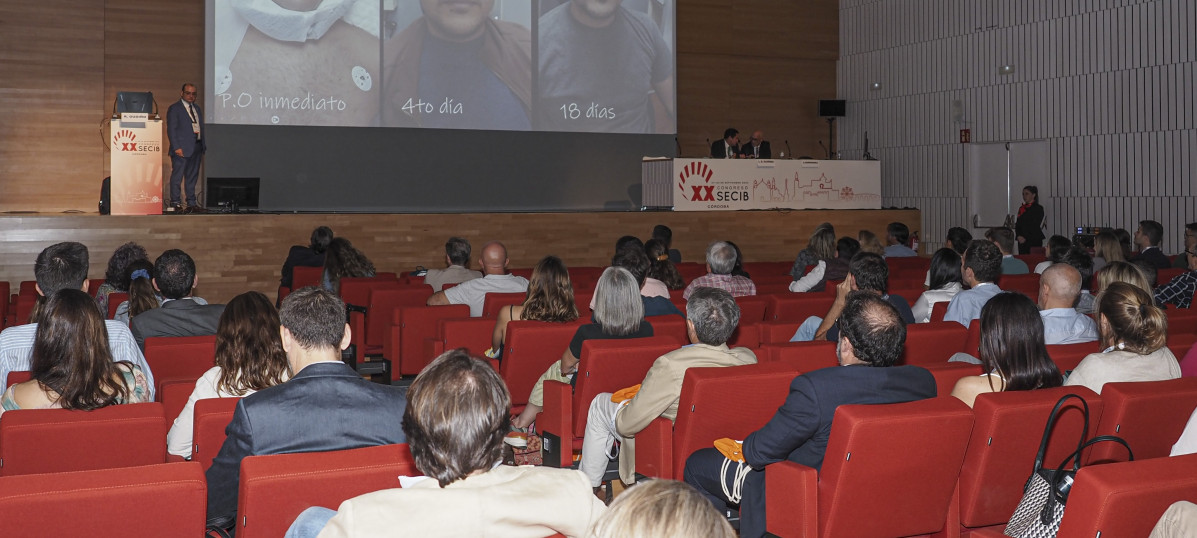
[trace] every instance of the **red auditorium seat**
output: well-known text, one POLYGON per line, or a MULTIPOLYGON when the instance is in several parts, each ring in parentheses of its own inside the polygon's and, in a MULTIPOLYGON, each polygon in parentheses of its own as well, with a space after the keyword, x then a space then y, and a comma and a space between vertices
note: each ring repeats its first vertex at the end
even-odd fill
POLYGON ((510 305, 519 305, 523 304, 527 296, 526 292, 519 292, 517 293, 486 293, 484 296, 484 303, 482 317, 493 319, 497 318, 499 310, 510 305))
POLYGON ((1187 269, 1179 268, 1166 268, 1157 270, 1157 280, 1156 278, 1157 285, 1163 285, 1169 283, 1171 280, 1187 271, 1187 269))
MULTIPOLYGON (((1168 335, 1187 334, 1197 334, 1197 308, 1192 307, 1188 309, 1184 309, 1168 308, 1165 312, 1168 322, 1168 335)), ((1197 296, 1197 291, 1194 295, 1197 296)))
POLYGON ((906 300, 909 305, 913 306, 921 296, 925 290, 920 281, 917 286, 901 287, 895 287, 891 285, 889 292, 890 295, 896 295, 906 300))
POLYGON ((644 318, 653 328, 653 335, 670 337, 680 342, 689 344, 686 319, 684 317, 673 314, 668 315, 652 316, 644 318))
POLYGON ((312 267, 297 266, 293 268, 292 286, 291 290, 296 290, 305 287, 322 285, 323 277, 323 266, 312 267))
POLYGON ((973 417, 966 405, 953 398, 934 398, 908 403, 878 405, 843 405, 836 410, 824 461, 820 472, 786 460, 766 467, 767 529, 780 536, 910 536, 936 532, 942 529, 973 426, 973 417), (877 517, 877 502, 885 501, 885 517, 877 517))
POLYGON ((790 321, 780 322, 766 321, 760 324, 760 336, 762 345, 767 345, 788 343, 800 325, 800 322, 790 321))
POLYGON ((936 380, 937 390, 937 395, 941 397, 950 396, 953 389, 958 381, 962 378, 969 376, 977 376, 983 373, 981 365, 962 362, 945 362, 938 364, 922 364, 920 366, 930 371, 936 380))
POLYGON ((555 323, 536 321, 513 321, 508 324, 499 371, 508 387, 512 400, 513 411, 517 412, 524 407, 536 381, 549 367, 552 363, 561 359, 573 336, 583 322, 565 323, 555 323))
MULTIPOLYGON (((749 324, 741 323, 734 331, 732 335, 727 342, 728 347, 745 347, 754 350, 760 349, 760 330, 759 323, 751 323, 749 324)), ((687 338, 686 343, 690 342, 687 338)))
MULTIPOLYGON (((370 335, 367 328, 378 326, 380 322, 376 321, 374 311, 369 308, 371 295, 375 290, 390 289, 396 289, 402 286, 397 279, 383 276, 359 278, 352 277, 342 278, 340 282, 340 295, 346 304, 367 309, 365 313, 359 312, 349 312, 348 317, 351 330, 351 342, 355 347, 355 361, 364 362, 367 354, 375 355, 382 352, 381 335, 370 335), (374 347, 369 346, 367 338, 376 343, 374 347)), ((386 312, 377 312, 382 315, 384 320, 388 317, 386 312)))
POLYGON ((914 257, 896 257, 886 258, 886 263, 891 273, 898 272, 919 272, 925 274, 930 269, 931 257, 912 256, 914 257))
POLYGON ((683 279, 688 284, 693 280, 703 275, 707 274, 705 263, 689 262, 683 262, 674 265, 683 279))
POLYGON ((107 280, 105 279, 88 279, 88 288, 87 292, 94 298, 96 297, 99 287, 107 280))
POLYGON ((933 322, 944 321, 950 301, 941 301, 943 302, 938 302, 932 305, 932 314, 930 320, 933 322))
POLYGON ((392 315, 397 325, 390 331, 391 349, 398 350, 398 359, 392 357, 392 380, 396 380, 405 375, 417 375, 434 357, 425 356, 425 339, 435 337, 439 320, 449 318, 469 318, 469 305, 444 305, 435 306, 400 307, 392 315))
MULTIPOLYGON (((764 296, 759 295, 755 296, 747 296, 734 298, 741 311, 740 320, 740 324, 746 324, 757 323, 765 320, 765 312, 769 303, 769 299, 764 296)), ((685 308, 681 310, 685 313, 685 308)))
POLYGON ((1065 344, 1049 345, 1045 346, 1048 352, 1049 356, 1057 366, 1057 367, 1063 375, 1074 369, 1084 358, 1090 354, 1099 352, 1103 349, 1097 341, 1089 342, 1073 344, 1065 344))
POLYGON ((509 274, 522 277, 526 279, 530 279, 533 269, 531 268, 519 268, 515 269, 509 269, 509 274))
POLYGON ((575 304, 578 310, 580 318, 585 319, 589 319, 591 314, 590 303, 593 297, 592 286, 589 290, 581 291, 575 289, 574 296, 575 304))
POLYGON ((9 372, 7 375, 5 390, 10 386, 27 381, 31 379, 31 372, 27 371, 18 371, 14 370, 9 372))
POLYGON ((193 408, 194 417, 193 426, 193 444, 191 460, 200 463, 205 471, 211 466, 213 460, 217 455, 226 438, 226 428, 231 421, 237 404, 240 398, 216 398, 198 400, 193 408))
POLYGON ((38 296, 35 294, 31 295, 22 293, 17 296, 15 307, 15 321, 13 325, 21 325, 30 323, 32 312, 38 296))
POLYGON ((271 537, 282 536, 302 511, 315 505, 336 510, 342 501, 371 492, 399 487, 398 476, 420 476, 407 444, 377 446, 340 451, 251 456, 242 461, 239 486, 236 535, 240 538, 271 537))
POLYGON ((790 383, 798 373, 783 363, 765 363, 761 364, 718 368, 695 368, 687 370, 683 382, 675 424, 663 418, 654 419, 646 428, 636 435, 636 472, 644 476, 681 480, 686 459, 696 450, 713 446, 714 440, 726 437, 741 439, 760 428, 772 417, 788 395, 790 383))
POLYGON ((0 477, 0 518, 7 536, 91 536, 115 534, 128 534, 142 536, 192 538, 203 535, 206 518, 206 479, 198 463, 172 463, 125 468, 0 477))
POLYGON ((18 294, 21 295, 36 297, 38 294, 36 290, 36 281, 21 281, 19 285, 19 289, 18 294))
POLYGON ((124 302, 128 300, 128 293, 124 292, 113 292, 109 294, 108 303, 107 319, 114 319, 118 308, 124 302))
POLYGON ((10 294, 10 285, 8 281, 0 281, 0 329, 6 326, 9 312, 10 294))
POLYGON ((834 301, 834 296, 822 293, 794 293, 786 295, 769 295, 770 303, 765 314, 765 321, 782 321, 802 323, 810 316, 823 316, 829 309, 834 301))
MULTIPOLYGON (((1023 391, 982 394, 976 398, 973 410, 975 421, 962 469, 953 510, 949 511, 945 536, 958 537, 962 532, 1006 523, 1023 495, 1023 489, 1033 465, 1048 418, 1057 401, 1065 394, 1078 394, 1084 398, 1090 410, 1089 432, 1099 423, 1103 410, 1103 398, 1085 387, 1075 386, 1023 391)), ((1063 409, 1054 427, 1045 459, 1055 465, 1076 449, 1077 441, 1084 431, 1079 402, 1072 398, 1063 409)))
POLYGON ((964 350, 969 331, 957 322, 934 322, 908 325, 904 351, 899 360, 899 364, 908 364, 923 365, 945 363, 954 354, 964 350))
POLYGON ((568 384, 550 380, 544 382, 544 410, 537 419, 537 429, 542 433, 548 432, 558 435, 561 440, 561 467, 569 467, 572 463, 572 451, 565 447, 578 448, 583 437, 591 400, 599 393, 612 392, 641 383, 654 362, 661 356, 679 348, 683 344, 672 337, 654 336, 655 337, 615 340, 589 340, 583 343, 582 353, 575 377, 576 389, 568 384))
POLYGON ((156 395, 158 400, 163 404, 167 430, 171 429, 174 420, 178 417, 195 388, 196 380, 188 380, 176 379, 164 382, 156 395))
POLYGON ((1190 347, 1197 342, 1197 334, 1191 333, 1175 333, 1170 331, 1166 341, 1166 345, 1177 359, 1178 361, 1185 356, 1190 347))
POLYGON ((1147 536, 1165 510, 1176 501, 1197 499, 1197 454, 1175 457, 1165 457, 1083 467, 1076 476, 1058 534, 1059 538, 1127 537, 1147 536))
POLYGON ((205 336, 181 337, 151 337, 145 339, 144 355, 154 377, 156 400, 161 401, 161 386, 168 381, 189 381, 193 383, 215 365, 215 334, 205 336))
MULTIPOLYGON (((1104 410, 1094 435, 1113 435, 1124 439, 1131 447, 1136 460, 1169 456, 1172 446, 1179 438, 1189 418, 1197 404, 1197 378, 1190 377, 1164 381, 1108 383, 1102 387, 1104 410)), ((1086 456, 1088 462, 1126 461, 1125 449, 1115 443, 1099 443, 1086 456)))
POLYGON ((439 320, 436 336, 425 341, 425 356, 435 358, 445 351, 460 348, 466 348, 472 355, 483 356, 484 352, 491 347, 493 331, 495 326, 496 320, 492 318, 470 318, 449 318, 439 320))
MULTIPOLYGON (((433 293, 431 286, 421 284, 396 287, 382 287, 373 289, 369 295, 368 316, 366 316, 365 335, 364 340, 369 354, 379 353, 379 349, 383 348, 390 333, 390 329, 396 325, 394 313, 398 307, 422 307, 426 305, 426 301, 433 293)), ((398 357, 386 357, 394 361, 398 357)))
POLYGON ((7 411, 0 417, 0 476, 74 471, 156 464, 166 462, 165 421, 162 403, 145 403, 114 405, 91 411, 40 409, 7 411))
POLYGON ((797 342, 763 347, 758 357, 765 354, 768 358, 757 358, 761 361, 780 362, 799 372, 807 372, 827 367, 838 366, 838 360, 836 352, 836 343, 828 341, 814 341, 810 342, 797 342))
POLYGON ((1047 256, 1043 254, 1017 254, 1013 256, 1027 264, 1028 268, 1033 272, 1037 265, 1047 260, 1047 256))
POLYGON ((571 267, 567 269, 569 274, 572 286, 576 294, 580 291, 586 291, 592 293, 605 267, 585 266, 581 267, 571 267))
POLYGON ((1012 291, 1021 293, 1027 296, 1034 302, 1038 302, 1038 297, 1040 282, 1040 275, 1032 272, 1027 274, 1009 275, 1003 275, 998 279, 997 283, 1000 289, 1004 291, 1012 291))
POLYGON ((744 262, 742 265, 744 270, 752 275, 753 280, 760 278, 775 276, 783 276, 790 278, 789 274, 792 267, 792 261, 775 261, 773 262, 744 262))

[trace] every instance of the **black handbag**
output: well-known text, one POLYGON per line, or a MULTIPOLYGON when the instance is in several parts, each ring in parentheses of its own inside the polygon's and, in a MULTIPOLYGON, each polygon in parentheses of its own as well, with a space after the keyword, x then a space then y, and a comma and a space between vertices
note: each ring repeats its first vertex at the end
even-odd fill
POLYGON ((1051 538, 1057 535, 1068 497, 1076 475, 1080 468, 1082 455, 1087 448, 1100 442, 1117 442, 1127 449, 1129 460, 1133 462, 1133 454, 1129 446, 1123 439, 1113 436, 1097 436, 1086 441, 1085 437, 1089 430, 1089 409, 1086 401, 1080 395, 1068 394, 1059 399, 1049 416, 1034 464, 1033 471, 1024 487, 1024 495, 1007 525, 1004 535, 1016 538, 1051 538), (1051 432, 1061 409, 1068 400, 1073 398, 1081 401, 1084 417, 1084 427, 1078 441, 1077 449, 1055 468, 1044 468, 1043 464, 1051 432))

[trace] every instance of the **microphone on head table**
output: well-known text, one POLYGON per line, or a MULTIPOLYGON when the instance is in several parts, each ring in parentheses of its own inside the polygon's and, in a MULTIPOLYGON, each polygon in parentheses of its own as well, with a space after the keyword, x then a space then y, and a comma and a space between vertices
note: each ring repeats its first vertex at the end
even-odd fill
POLYGON ((793 155, 789 145, 788 140, 785 140, 784 142, 786 146, 786 152, 790 159, 793 159, 793 155))
POLYGON ((676 155, 679 159, 682 155, 682 151, 681 147, 680 142, 676 136, 675 135, 676 155))
POLYGON ((822 142, 820 139, 818 142, 821 148, 823 148, 827 156, 827 159, 830 160, 831 156, 830 152, 827 148, 822 142))

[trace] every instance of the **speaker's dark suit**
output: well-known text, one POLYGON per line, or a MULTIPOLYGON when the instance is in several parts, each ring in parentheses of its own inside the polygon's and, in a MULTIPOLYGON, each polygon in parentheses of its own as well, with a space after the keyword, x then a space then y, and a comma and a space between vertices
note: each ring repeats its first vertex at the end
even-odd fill
POLYGON ((405 392, 401 388, 364 381, 351 367, 339 362, 310 364, 285 383, 262 390, 244 398, 238 403, 231 422, 226 430, 227 438, 206 474, 208 487, 208 519, 234 517, 237 508, 240 463, 244 457, 256 455, 333 451, 406 442, 401 426, 406 404, 405 392))
MULTIPOLYGON (((830 434, 835 409, 840 405, 899 403, 935 397, 937 392, 935 380, 928 370, 915 366, 902 366, 883 368, 858 365, 825 368, 800 375, 793 380, 785 403, 765 426, 748 436, 743 443, 743 452, 746 462, 753 467, 743 484, 741 504, 741 537, 761 537, 765 531, 765 467, 769 464, 789 460, 818 470, 821 466, 830 434)), ((724 456, 714 448, 697 451, 686 461, 685 481, 695 487, 723 512, 727 500, 722 493, 720 470, 724 456)), ((726 484, 730 485, 736 468, 734 464, 730 467, 726 484)))
POLYGON ((741 155, 747 158, 766 159, 772 159, 770 142, 766 141, 762 141, 759 147, 759 150, 755 156, 751 142, 743 144, 740 147, 741 155))
MULTIPOLYGON (((727 154, 728 144, 723 138, 712 143, 711 150, 711 158, 728 158, 728 152, 727 154)), ((731 150, 732 154, 734 155, 739 153, 739 146, 732 145, 731 150)))
POLYGON ((192 103, 194 118, 200 129, 200 137, 196 135, 192 126, 192 115, 180 100, 169 106, 167 114, 167 131, 169 142, 169 151, 172 167, 170 181, 171 204, 178 205, 181 198, 180 185, 185 182, 186 192, 186 201, 188 206, 196 206, 197 202, 195 193, 200 163, 206 150, 206 135, 202 112, 199 106, 192 103), (176 155, 175 149, 182 149, 183 156, 176 155))
POLYGON ((200 304, 189 298, 165 301, 159 308, 152 309, 133 317, 130 323, 130 329, 139 347, 144 351, 145 338, 152 337, 196 336, 212 335, 216 333, 224 305, 214 304, 200 304))

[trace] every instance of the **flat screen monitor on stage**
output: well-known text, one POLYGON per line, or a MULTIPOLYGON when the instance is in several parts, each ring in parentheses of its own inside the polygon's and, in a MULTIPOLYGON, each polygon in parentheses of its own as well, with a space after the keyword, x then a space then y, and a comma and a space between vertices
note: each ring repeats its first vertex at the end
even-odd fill
POLYGON ((221 206, 232 207, 240 209, 258 209, 260 203, 259 198, 260 178, 222 178, 208 177, 206 184, 206 206, 210 208, 221 206))
POLYGON ((674 28, 675 0, 322 0, 305 7, 266 0, 207 0, 207 74, 204 109, 210 128, 207 175, 261 176, 265 199, 278 201, 275 209, 439 211, 597 209, 635 202, 626 190, 637 183, 640 156, 672 154, 676 132, 674 28))

